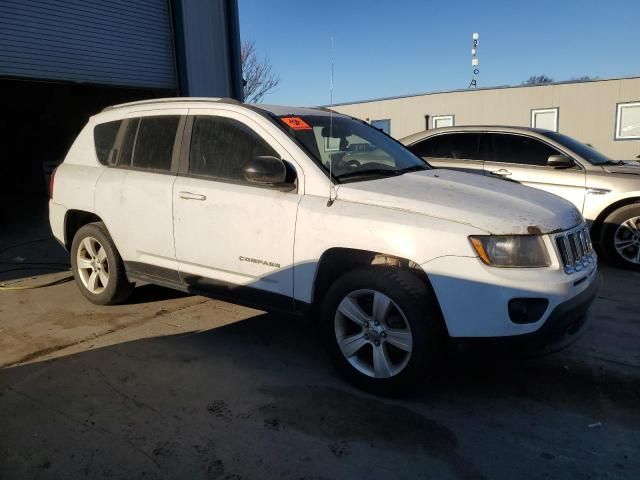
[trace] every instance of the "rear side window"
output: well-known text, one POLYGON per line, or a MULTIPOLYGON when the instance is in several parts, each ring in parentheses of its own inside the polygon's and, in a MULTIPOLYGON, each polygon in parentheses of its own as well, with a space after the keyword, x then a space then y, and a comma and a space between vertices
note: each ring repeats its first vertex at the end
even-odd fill
POLYGON ((104 165, 114 165, 117 153, 115 149, 115 144, 118 132, 122 123, 122 120, 118 120, 97 125, 94 128, 94 143, 97 157, 100 163, 104 165))
POLYGON ((179 116, 156 116, 152 117, 144 117, 139 120, 135 142, 133 146, 131 165, 136 168, 158 171, 170 171, 176 134, 180 118, 179 116))
POLYGON ((458 133, 450 134, 440 135, 426 139, 407 148, 420 157, 433 158, 441 158, 460 159, 475 160, 479 159, 478 153, 481 133, 458 133))
POLYGON ((242 168, 245 162, 258 156, 279 156, 268 143, 250 128, 242 123, 229 118, 209 116, 196 116, 194 120, 189 159, 189 173, 195 175, 201 175, 237 181, 244 180, 242 173, 242 168))
POLYGON ((518 164, 536 166, 546 166, 549 156, 558 154, 558 151, 537 139, 524 136, 508 134, 489 134, 491 139, 491 147, 492 153, 491 158, 494 162, 518 164))

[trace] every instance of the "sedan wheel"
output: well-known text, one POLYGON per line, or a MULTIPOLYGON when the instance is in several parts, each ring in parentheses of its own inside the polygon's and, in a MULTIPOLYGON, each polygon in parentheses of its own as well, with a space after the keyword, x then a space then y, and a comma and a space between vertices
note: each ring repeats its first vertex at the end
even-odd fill
POLYGON ((614 235, 614 246, 619 256, 633 264, 640 265, 640 215, 629 219, 618 226, 618 227, 614 235))
POLYGON ((629 270, 640 271, 640 203, 629 204, 614 211, 604 219, 601 237, 601 241, 605 255, 611 262, 629 270))

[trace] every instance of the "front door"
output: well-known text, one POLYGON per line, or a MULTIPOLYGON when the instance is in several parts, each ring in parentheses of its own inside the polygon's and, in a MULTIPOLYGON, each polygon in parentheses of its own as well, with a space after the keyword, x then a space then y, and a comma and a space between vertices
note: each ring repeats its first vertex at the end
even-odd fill
POLYGON ((570 168, 556 168, 547 166, 548 157, 562 153, 539 139, 523 135, 504 133, 486 133, 483 140, 488 146, 488 156, 484 162, 485 175, 492 176, 519 183, 555 194, 571 202, 582 212, 584 204, 586 175, 584 170, 578 164, 570 168))
MULTIPOLYGON (((293 287, 293 250, 296 213, 301 194, 295 191, 285 192, 252 184, 244 180, 242 169, 244 162, 257 156, 270 155, 286 159, 286 151, 253 120, 239 113, 210 110, 192 110, 187 124, 188 164, 175 181, 173 189, 173 209, 175 248, 182 280, 190 286, 223 294, 228 293, 249 303, 287 308, 292 307, 293 287)), ((292 178, 296 175, 295 166, 290 164, 292 178)))

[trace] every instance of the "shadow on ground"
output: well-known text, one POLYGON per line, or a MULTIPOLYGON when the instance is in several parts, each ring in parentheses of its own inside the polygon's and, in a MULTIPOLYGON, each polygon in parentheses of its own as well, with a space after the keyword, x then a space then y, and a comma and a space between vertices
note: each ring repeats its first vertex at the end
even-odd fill
POLYGON ((540 478, 563 471, 562 478, 601 478, 607 471, 614 478, 632 478, 640 466, 636 448, 640 443, 640 378, 605 369, 592 368, 563 355, 525 362, 483 362, 476 358, 458 358, 439 366, 431 383, 402 398, 379 398, 357 391, 339 380, 317 341, 315 331, 305 324, 268 313, 234 324, 207 331, 135 341, 39 363, 7 369, 0 372, 0 408, 3 418, 0 476, 4 478, 176 478, 493 478, 540 478))
MULTIPOLYGON (((594 322, 577 344, 560 354, 528 361, 467 356, 448 357, 434 368, 435 374, 413 393, 384 398, 366 394, 345 384, 328 362, 316 331, 307 324, 274 314, 242 315, 220 302, 215 304, 156 286, 139 287, 127 306, 91 307, 70 284, 25 293, 0 306, 5 321, 0 328, 6 347, 22 343, 33 349, 29 358, 36 362, 0 370, 0 479, 96 478, 286 479, 491 478, 640 478, 640 408, 640 296, 640 275, 601 267, 606 283, 593 307, 594 322), (187 312, 205 327, 184 334, 160 336, 148 325, 165 320, 181 323, 187 312), (81 352, 39 362, 37 354, 70 338, 80 339, 81 352), (115 338, 110 346, 95 349, 87 339, 98 330, 115 338), (211 329, 214 317, 224 310, 233 324, 211 329), (18 324, 6 327, 21 307, 18 324), (145 337, 131 342, 131 329, 145 337)), ((26 246, 24 242, 50 235, 42 208, 11 217, 11 228, 0 232, 0 259, 6 262, 67 262, 67 254, 50 239, 26 246)), ((0 280, 25 278, 37 272, 14 265, 0 264, 0 280)))

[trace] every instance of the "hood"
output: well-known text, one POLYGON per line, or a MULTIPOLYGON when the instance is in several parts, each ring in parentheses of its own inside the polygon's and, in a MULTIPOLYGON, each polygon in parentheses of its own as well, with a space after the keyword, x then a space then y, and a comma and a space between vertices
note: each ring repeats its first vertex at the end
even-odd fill
POLYGON ((640 175, 640 161, 629 160, 631 161, 622 161, 617 165, 610 164, 602 165, 603 170, 609 173, 622 174, 640 175))
POLYGON ((493 234, 522 234, 531 233, 530 227, 539 229, 544 234, 570 229, 584 220, 578 210, 566 200, 543 191, 500 179, 494 179, 479 175, 443 169, 416 172, 375 180, 343 184, 338 187, 336 199, 408 211, 470 225, 493 234))

